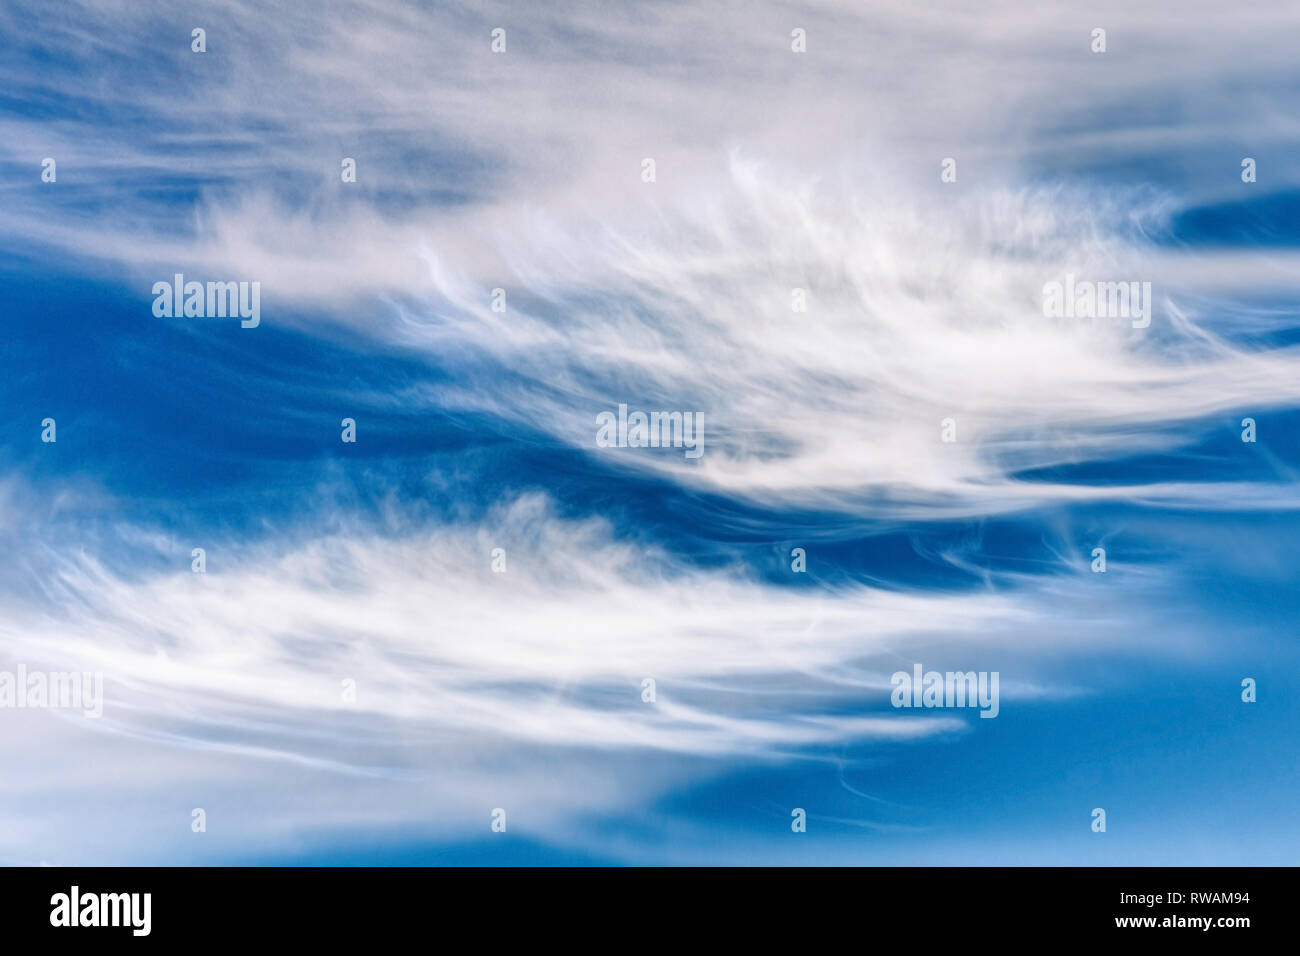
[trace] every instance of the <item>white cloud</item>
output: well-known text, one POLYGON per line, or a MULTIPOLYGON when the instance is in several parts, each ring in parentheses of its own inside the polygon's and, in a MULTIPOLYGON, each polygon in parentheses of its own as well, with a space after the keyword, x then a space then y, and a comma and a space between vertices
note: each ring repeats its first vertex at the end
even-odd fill
MULTIPOLYGON (((1140 571, 1114 588, 1128 627, 1116 628, 1114 607, 1098 604, 1094 589, 1050 579, 1015 593, 907 594, 856 584, 812 591, 763 585, 737 570, 701 571, 615 536, 603 520, 561 521, 540 496, 527 496, 476 524, 445 526, 388 537, 355 528, 295 545, 218 543, 208 549, 208 572, 120 573, 90 555, 61 547, 42 596, 8 600, 0 631, 7 660, 61 670, 104 671, 105 714, 94 722, 59 712, 5 711, 4 758, 24 772, 7 776, 0 799, 29 822, 21 837, 9 835, 2 851, 18 863, 37 856, 103 863, 166 857, 181 848, 204 857, 301 850, 320 829, 401 827, 408 836, 471 839, 493 806, 509 806, 539 839, 590 843, 585 814, 626 813, 689 779, 697 783, 740 761, 824 760, 846 746, 967 733, 970 712, 903 713, 889 708, 889 674, 920 659, 928 667, 971 667, 971 659, 1007 661, 1002 703, 1079 693, 1051 675, 1074 654, 1111 645, 1133 648, 1133 622, 1144 614, 1130 588, 1154 607, 1160 584, 1140 571), (202 805, 215 818, 211 839, 186 845, 188 811, 202 805), (489 570, 493 547, 506 548, 507 572, 489 570), (641 680, 656 679, 657 702, 641 701, 641 680), (341 700, 344 678, 358 682, 356 705, 341 700), (90 769, 97 784, 90 790, 74 786, 90 769), (307 796, 283 802, 290 782, 307 796)), ((1153 627, 1141 639, 1147 652, 1188 654, 1188 634, 1174 647, 1153 627)))

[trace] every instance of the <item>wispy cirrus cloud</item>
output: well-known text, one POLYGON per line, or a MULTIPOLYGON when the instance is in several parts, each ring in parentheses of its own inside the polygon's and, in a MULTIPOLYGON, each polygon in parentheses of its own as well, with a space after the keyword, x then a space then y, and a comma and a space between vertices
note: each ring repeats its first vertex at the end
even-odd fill
MULTIPOLYGON (((95 421, 35 454, 24 436, 3 448, 0 646, 11 659, 104 670, 110 694, 93 729, 56 714, 22 714, 0 743, 16 766, 0 795, 27 830, 0 843, 11 860, 74 854, 97 862, 181 854, 284 853, 389 826, 441 845, 483 830, 485 809, 508 804, 537 838, 635 859, 681 857, 705 827, 674 803, 743 773, 836 766, 833 789, 873 805, 815 811, 823 824, 909 834, 944 816, 878 820, 879 752, 945 753, 914 776, 999 758, 1004 739, 950 715, 915 719, 887 708, 890 671, 918 662, 1004 669, 1003 694, 1044 721, 1016 743, 1044 766, 1112 712, 1080 700, 1150 695, 1148 671, 1243 659, 1271 624, 1257 606, 1229 613, 1214 598, 1284 576, 1297 481, 1282 435, 1300 392, 1291 307, 1300 265, 1291 246, 1187 239, 1185 212, 1297 182, 1290 43, 1297 14, 1280 5, 920 8, 909 3, 841 4, 587 5, 328 3, 301 9, 222 1, 194 9, 110 2, 7 8, 0 71, 0 243, 21 262, 76 271, 138 300, 141 326, 82 336, 103 376, 95 421), (197 338, 179 370, 148 309, 150 283, 173 275, 261 281, 264 324, 206 352, 212 327, 172 320, 165 331, 197 338), (704 458, 595 446, 596 414, 623 403, 704 413, 704 458), (1152 325, 1044 317, 1042 287, 1067 275, 1153 283, 1152 325), (198 852, 176 839, 173 816, 212 803, 227 821, 198 852), (131 382, 174 377, 176 414, 141 415, 131 382), (362 418, 359 462, 323 451, 344 413, 362 418), (43 751, 98 765, 98 795, 43 751), (1244 415, 1263 421, 1267 441, 1246 447, 1235 434, 1244 415), (787 574, 790 547, 811 544, 812 575, 787 574), (1236 177, 1241 156, 1258 155, 1264 179, 1248 187, 1236 177), (160 466, 194 479, 203 496, 155 481, 160 466), (428 431, 455 427, 459 444, 427 454, 428 431), (1094 544, 1111 549, 1110 573, 1087 570, 1094 544), (1094 26, 1112 37, 1104 59, 1087 51, 1094 26), (208 547, 209 573, 187 570, 192 546, 208 547), (42 157, 58 159, 58 184, 38 182, 42 157), (377 386, 379 355, 407 363, 377 386), (808 29, 809 53, 790 52, 791 28, 808 29), (189 52, 193 27, 208 29, 208 53, 189 52), (872 774, 871 785, 844 785, 844 766, 872 774), (358 159, 357 183, 339 181, 342 157, 358 159), (508 53, 490 52, 490 29, 507 29, 508 53), (939 183, 939 160, 952 156, 959 180, 939 183), (343 679, 358 681, 355 706, 340 699, 343 679), (493 574, 490 549, 501 546, 509 569, 493 574), (661 812, 645 834, 627 821, 661 812)), ((14 327, 18 342, 66 356, 75 322, 35 312, 14 327)), ((55 404, 30 375, 8 385, 20 437, 55 404)), ((757 803, 781 828, 800 789, 774 775, 757 803)), ((1030 814, 1064 797, 1033 789, 1049 771, 1010 764, 1030 814)), ((1081 800, 1129 769, 1090 779, 1088 741, 1067 777, 1081 800)), ((1212 702, 1235 693, 1236 672, 1184 696, 1212 702)), ((1148 760, 1163 752, 1113 731, 1148 760)))

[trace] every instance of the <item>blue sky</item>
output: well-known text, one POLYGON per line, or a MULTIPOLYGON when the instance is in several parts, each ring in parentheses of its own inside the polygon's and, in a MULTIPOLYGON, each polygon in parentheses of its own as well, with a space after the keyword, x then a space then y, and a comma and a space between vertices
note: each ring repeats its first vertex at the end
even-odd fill
POLYGON ((102 671, 105 713, 0 708, 0 861, 11 864, 1288 864, 1296 860, 1297 605, 1300 273, 1294 12, 1273 4, 940 5, 840 4, 393 4, 378 0, 287 9, 246 3, 13 5, 0 15, 0 257, 5 306, 0 387, 0 670, 102 671), (1000 674, 1000 710, 892 708, 891 674, 923 668, 1000 674), (1043 287, 1066 278, 1151 283, 1151 322, 1045 316, 1043 287), (619 406, 702 414, 705 452, 598 445, 596 416, 619 406), (154 282, 258 281, 262 321, 154 315, 154 282))

